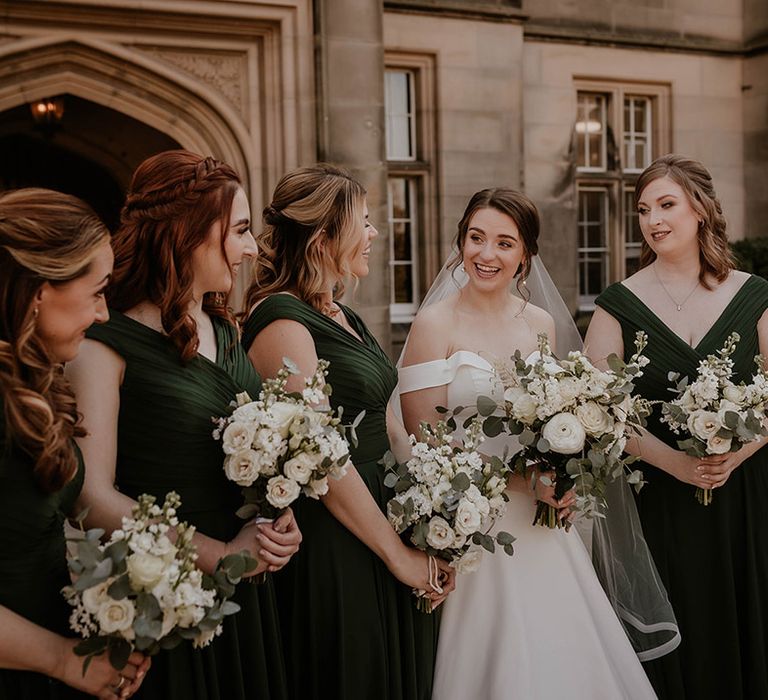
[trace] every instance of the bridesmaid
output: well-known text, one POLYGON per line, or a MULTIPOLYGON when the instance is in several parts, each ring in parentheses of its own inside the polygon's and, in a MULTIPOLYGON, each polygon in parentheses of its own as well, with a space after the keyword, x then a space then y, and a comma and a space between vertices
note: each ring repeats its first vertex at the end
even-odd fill
MULTIPOLYGON (((80 441, 89 469, 83 490, 83 505, 90 507, 89 522, 110 531, 118 527, 139 494, 146 492, 161 498, 172 489, 183 499, 179 517, 195 525, 200 567, 211 572, 225 553, 247 549, 260 560, 254 573, 281 568, 295 551, 301 538, 290 511, 273 525, 243 524, 234 514, 242 501, 239 488, 224 477, 221 448, 213 439, 211 417, 226 414, 236 393, 246 390, 254 397, 262 385, 238 342, 238 332, 228 312, 227 299, 241 261, 255 252, 247 198, 236 173, 224 163, 180 150, 160 153, 145 160, 134 174, 114 242, 116 272, 107 297, 112 311, 109 322, 90 331, 81 356, 71 367, 71 376, 89 435, 80 441)), ((271 700, 285 698, 285 677, 273 585, 269 576, 265 585, 240 585, 235 598, 242 610, 225 621, 223 634, 202 651, 185 645, 156 657, 155 674, 142 690, 142 698, 198 700, 271 700)))
POLYGON ((72 392, 60 366, 76 357, 86 328, 109 318, 103 295, 114 264, 108 231, 88 206, 71 196, 44 189, 25 189, 0 195, 0 392, 3 400, 0 427, 0 595, 0 700, 46 700, 84 696, 65 686, 105 699, 129 697, 138 687, 150 661, 135 652, 122 672, 114 670, 105 655, 95 658, 83 676, 83 659, 72 652, 77 640, 71 638, 68 621, 70 609, 60 591, 69 582, 63 529, 65 514, 71 513, 83 481, 83 461, 72 437, 84 435, 72 392))
MULTIPOLYGON (((327 164, 292 171, 277 184, 271 205, 264 210, 265 229, 258 239, 261 256, 255 260, 255 279, 247 294, 246 307, 252 311, 244 327, 242 343, 261 376, 273 376, 289 356, 301 370, 292 381, 296 389, 315 371, 319 357, 330 361, 331 406, 344 408, 344 416, 351 421, 362 409, 367 413, 358 428, 359 446, 351 451, 354 466, 342 480, 332 482, 322 502, 302 499, 296 507, 297 519, 305 537, 303 547, 279 577, 278 595, 292 699, 387 700, 430 698, 436 646, 438 617, 417 612, 411 588, 429 590, 427 556, 402 544, 383 513, 391 493, 383 484, 384 471, 378 461, 389 447, 387 404, 397 382, 397 371, 358 315, 333 299, 344 291, 343 279, 368 275, 368 255, 377 230, 368 222, 364 188, 345 172, 327 164)), ((445 594, 453 588, 453 578, 445 574, 445 594)))
MULTIPOLYGON (((659 419, 658 408, 641 437, 628 445, 628 451, 641 455, 647 484, 639 494, 638 507, 646 537, 679 622, 682 644, 676 651, 646 666, 660 699, 688 700, 768 698, 768 522, 763 514, 768 487, 768 462, 764 438, 725 455, 698 459, 676 449, 676 437, 659 419), (713 502, 705 507, 695 500, 695 487, 715 488, 713 502)), ((718 350, 733 330, 742 336, 733 357, 737 381, 750 379, 755 367, 752 359, 759 352, 768 354, 768 281, 735 270, 728 246, 725 221, 708 172, 700 162, 670 154, 653 162, 639 177, 634 195, 643 236, 642 270, 622 282, 612 285, 596 300, 597 307, 586 338, 588 354, 597 360, 613 352, 626 357, 632 353, 635 331, 644 329, 650 338, 646 352, 651 362, 635 385, 640 394, 652 400, 669 400, 669 367, 692 378, 701 359, 718 350)))

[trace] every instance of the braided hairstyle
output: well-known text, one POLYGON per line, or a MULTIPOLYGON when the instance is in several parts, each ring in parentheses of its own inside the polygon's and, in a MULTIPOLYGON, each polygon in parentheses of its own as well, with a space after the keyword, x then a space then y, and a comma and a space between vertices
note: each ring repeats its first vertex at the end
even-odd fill
POLYGON ((343 295, 345 278, 352 277, 349 262, 362 244, 361 230, 366 190, 347 171, 329 164, 320 163, 313 166, 295 169, 284 176, 275 187, 272 201, 263 211, 264 228, 256 238, 259 254, 254 260, 254 279, 246 294, 244 315, 263 298, 279 291, 291 291, 318 310, 322 310, 329 274, 335 282, 335 297, 343 295))
POLYGON ((71 438, 85 435, 76 407, 74 395, 60 365, 53 360, 36 330, 35 299, 43 284, 60 285, 85 275, 98 249, 109 240, 109 232, 89 206, 72 196, 45 189, 29 188, 0 194, 0 382, 5 420, 5 441, 32 457, 36 481, 45 492, 57 491, 73 477, 77 470, 77 458, 71 438))
MULTIPOLYGON (((636 210, 643 191, 651 182, 666 176, 680 186, 685 193, 693 210, 697 213, 701 221, 698 232, 700 267, 699 282, 707 289, 711 289, 706 275, 712 275, 720 284, 736 266, 728 241, 726 230, 726 223, 721 204, 714 189, 711 175, 701 162, 676 154, 668 154, 655 160, 642 172, 637 181, 634 194, 634 203, 636 210)), ((656 259, 656 255, 644 239, 641 247, 640 268, 646 267, 656 259)))
MULTIPOLYGON (((225 163, 184 150, 170 150, 150 157, 140 164, 134 174, 121 215, 120 225, 113 239, 115 258, 113 281, 108 291, 110 307, 124 312, 144 301, 150 301, 160 309, 162 327, 176 347, 183 362, 188 362, 196 355, 199 344, 196 323, 187 311, 193 299, 192 252, 205 242, 216 224, 220 223, 224 234, 230 217, 233 199, 242 182, 234 169, 225 163)), ((205 294, 202 307, 208 314, 234 320, 229 310, 227 294, 205 294)), ((221 240, 221 255, 226 259, 223 234, 221 240)))

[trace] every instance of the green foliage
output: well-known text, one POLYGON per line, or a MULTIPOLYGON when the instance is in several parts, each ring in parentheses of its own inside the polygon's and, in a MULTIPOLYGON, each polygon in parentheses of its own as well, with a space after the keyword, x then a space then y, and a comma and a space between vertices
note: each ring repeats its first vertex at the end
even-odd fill
POLYGON ((737 266, 742 270, 759 276, 768 279, 768 236, 738 240, 732 243, 731 248, 737 260, 737 266))

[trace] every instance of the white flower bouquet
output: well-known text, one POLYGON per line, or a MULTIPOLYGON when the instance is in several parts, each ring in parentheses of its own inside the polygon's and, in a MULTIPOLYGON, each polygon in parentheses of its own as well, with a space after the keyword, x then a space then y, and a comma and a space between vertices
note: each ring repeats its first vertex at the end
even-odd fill
MULTIPOLYGON (((328 492, 328 476, 339 480, 346 472, 349 455, 349 445, 346 438, 347 427, 341 423, 342 409, 336 414, 329 408, 324 408, 332 387, 325 382, 329 362, 320 359, 315 374, 307 379, 302 392, 287 392, 286 387, 288 377, 299 372, 291 361, 284 357, 284 365, 275 378, 266 380, 258 399, 253 402, 246 392, 238 395, 233 413, 227 418, 215 419, 214 439, 221 440, 224 454, 224 470, 227 478, 243 487, 245 503, 237 512, 244 520, 255 516, 274 519, 302 494, 316 499, 328 492)), ((355 429, 365 415, 362 411, 349 428, 351 443, 356 444, 355 429)))
MULTIPOLYGON (((614 354, 607 358, 610 370, 597 369, 581 351, 571 351, 566 359, 560 360, 553 356, 546 335, 539 336, 539 351, 527 361, 516 351, 511 366, 497 366, 497 374, 504 390, 503 413, 498 415, 499 406, 490 397, 478 397, 477 412, 484 417, 483 431, 492 438, 504 431, 517 436, 522 448, 512 459, 515 471, 527 475, 535 465, 534 478, 537 471, 554 471, 554 479, 543 475, 538 478, 548 485, 554 484, 554 496, 558 500, 573 488, 576 495, 576 512, 588 517, 599 517, 604 507, 605 484, 622 476, 639 490, 643 483, 641 472, 628 467, 636 458, 623 454, 629 432, 642 425, 650 412, 650 402, 632 394, 634 378, 640 375, 648 360, 642 353, 647 341, 645 334, 639 331, 636 338, 636 351, 627 364, 614 354)), ((533 523, 551 527, 569 527, 569 522, 558 521, 556 508, 539 501, 533 523)))
MULTIPOLYGON (((505 532, 487 534, 494 523, 505 511, 506 496, 504 492, 508 470, 496 456, 485 463, 477 449, 483 438, 480 422, 475 420, 468 424, 462 447, 454 445, 455 421, 439 421, 434 428, 425 422, 421 424, 422 442, 411 436, 411 458, 404 464, 397 464, 391 452, 387 452, 381 462, 389 472, 385 478, 385 485, 395 490, 395 496, 388 501, 387 512, 389 520, 399 535, 408 532, 414 546, 430 555, 445 560, 461 574, 476 571, 482 558, 482 548, 494 553, 496 543, 512 556, 514 537, 505 532)), ((421 591, 415 591, 418 609, 431 613, 431 600, 421 591)))
POLYGON ((188 639, 197 647, 204 647, 221 632, 223 618, 239 611, 239 605, 229 600, 245 571, 257 565, 245 552, 228 556, 221 560, 213 576, 205 574, 196 566, 196 547, 191 541, 196 528, 179 521, 176 512, 181 502, 176 492, 169 492, 162 507, 156 505, 154 497, 141 494, 131 516, 122 518, 122 527, 114 531, 106 543, 100 543, 104 530, 93 529, 68 538, 76 555, 67 560, 75 582, 62 591, 73 609, 70 619, 70 627, 84 639, 75 648, 76 653, 85 657, 84 673, 93 657, 106 651, 113 666, 121 671, 134 649, 151 656, 161 649, 171 649, 188 639), (170 537, 171 529, 176 531, 175 544, 170 537))
MULTIPOLYGON (((662 404, 662 422, 667 423, 675 434, 683 434, 689 436, 678 441, 678 447, 688 454, 699 457, 723 454, 740 449, 744 445, 768 434, 763 422, 768 401, 768 382, 762 356, 755 357, 757 371, 748 385, 743 382, 736 384, 732 381, 733 371, 732 356, 741 337, 734 331, 727 339, 723 347, 715 354, 710 355, 699 363, 697 375, 690 384, 687 376, 681 379, 678 372, 669 372, 668 379, 676 384, 670 390, 678 396, 673 400, 662 404)), ((709 505, 712 500, 712 489, 696 488, 696 498, 702 505, 709 505)))

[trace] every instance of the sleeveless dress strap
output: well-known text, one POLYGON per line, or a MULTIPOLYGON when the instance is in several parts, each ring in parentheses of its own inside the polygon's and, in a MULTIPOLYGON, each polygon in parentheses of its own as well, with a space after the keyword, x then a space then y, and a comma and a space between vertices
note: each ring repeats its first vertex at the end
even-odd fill
POLYGON ((435 360, 400 368, 398 372, 399 379, 398 390, 402 394, 429 388, 443 386, 451 383, 462 366, 470 366, 479 369, 491 371, 493 366, 480 356, 470 351, 457 351, 448 358, 435 360))

